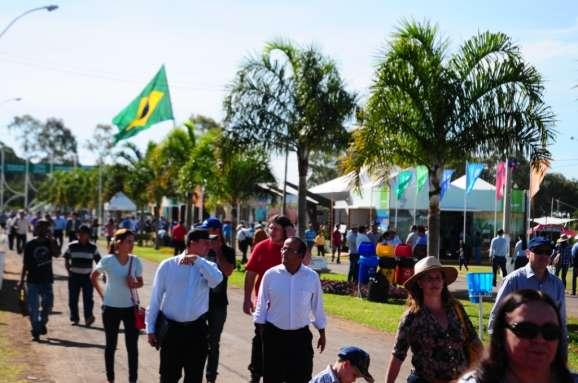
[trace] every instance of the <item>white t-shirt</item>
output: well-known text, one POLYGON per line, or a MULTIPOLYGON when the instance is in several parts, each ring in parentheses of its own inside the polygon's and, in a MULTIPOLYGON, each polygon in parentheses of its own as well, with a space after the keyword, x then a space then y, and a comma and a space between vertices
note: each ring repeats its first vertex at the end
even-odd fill
POLYGON ((94 270, 106 274, 106 286, 103 303, 106 306, 121 308, 131 307, 134 305, 130 294, 130 290, 127 283, 130 261, 132 259, 132 266, 131 275, 137 277, 142 277, 142 264, 139 258, 133 255, 129 255, 129 260, 125 265, 121 265, 115 255, 109 254, 101 259, 94 270))

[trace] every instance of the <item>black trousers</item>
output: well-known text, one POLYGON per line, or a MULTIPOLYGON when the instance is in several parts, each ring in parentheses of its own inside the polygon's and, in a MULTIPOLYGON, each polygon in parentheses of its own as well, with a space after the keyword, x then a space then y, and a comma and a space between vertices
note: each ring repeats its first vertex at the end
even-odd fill
POLYGON ((505 278, 507 274, 506 265, 506 258, 504 257, 493 257, 492 261, 493 279, 493 286, 496 286, 497 280, 497 275, 498 269, 501 269, 502 274, 502 278, 505 278))
POLYGON ((573 265, 572 278, 572 295, 576 295, 576 284, 578 276, 578 263, 576 263, 573 265))
POLYGON ((185 249, 186 248, 185 241, 183 240, 177 241, 179 240, 173 240, 174 254, 174 255, 178 255, 182 253, 185 249))
POLYGON ((310 381, 313 367, 313 359, 312 336, 308 326, 297 330, 282 330, 269 323, 264 326, 263 337, 263 365, 264 369, 263 380, 264 383, 306 383, 310 381))
POLYGON ((160 366, 159 370, 161 383, 177 383, 181 377, 184 368, 184 383, 202 383, 203 377, 203 372, 207 355, 208 346, 207 344, 208 330, 205 316, 204 315, 195 321, 184 324, 179 322, 169 321, 169 328, 160 351, 160 366))
POLYGON ((359 254, 351 253, 349 255, 350 264, 349 266, 348 277, 348 281, 356 283, 358 280, 359 267, 358 263, 359 259, 359 254))
POLYGON ((136 382, 138 377, 138 341, 139 331, 135 328, 134 317, 134 307, 121 308, 106 306, 102 306, 102 317, 105 333, 106 340, 105 351, 105 362, 107 379, 113 382, 115 378, 114 367, 114 357, 116 349, 120 323, 122 320, 125 331, 125 344, 128 356, 129 376, 129 382, 136 382))
POLYGON ((54 237, 60 249, 61 249, 63 245, 64 235, 63 230, 54 230, 54 237))
POLYGON ((561 278, 564 288, 566 288, 566 279, 568 270, 570 266, 569 264, 567 265, 559 265, 555 267, 555 273, 556 277, 557 277, 561 278), (562 274, 562 276, 560 277, 560 276, 560 270, 562 274))
POLYGON ((27 240, 27 235, 25 234, 16 234, 16 243, 17 253, 20 254, 24 251, 23 250, 25 244, 27 240))
POLYGON ((93 298, 93 287, 90 278, 90 274, 80 274, 71 272, 69 275, 68 287, 69 293, 69 301, 70 319, 73 323, 79 321, 79 313, 78 304, 80 292, 82 290, 83 300, 84 319, 87 320, 93 317, 93 307, 94 303, 93 298))
POLYGON ((208 354, 206 370, 206 374, 207 380, 216 380, 218 373, 218 367, 220 348, 220 342, 221 334, 223 330, 227 315, 227 306, 223 304, 219 305, 215 304, 210 307, 207 315, 208 323, 208 354))
POLYGON ((260 332, 255 324, 255 333, 252 342, 251 359, 248 368, 251 374, 251 381, 258 382, 263 375, 263 361, 262 342, 262 338, 260 332))

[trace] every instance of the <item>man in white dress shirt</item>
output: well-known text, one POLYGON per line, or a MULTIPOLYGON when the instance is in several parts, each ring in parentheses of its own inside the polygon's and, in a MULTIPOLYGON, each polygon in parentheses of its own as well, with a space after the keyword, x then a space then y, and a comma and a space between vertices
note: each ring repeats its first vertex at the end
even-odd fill
POLYGON ((203 372, 208 350, 208 333, 206 316, 208 309, 210 289, 215 287, 224 279, 216 264, 204 259, 210 247, 209 240, 217 237, 209 234, 206 229, 194 228, 187 235, 187 248, 182 254, 165 260, 159 265, 154 279, 150 302, 146 317, 146 327, 149 343, 154 347, 160 346, 160 366, 159 370, 161 383, 178 383, 184 368, 184 382, 202 382, 203 372), (168 321, 168 330, 162 344, 158 345, 155 333, 155 324, 160 311, 168 321))
POLYGON ((302 263, 307 251, 305 242, 296 237, 286 239, 281 250, 282 264, 271 268, 264 275, 259 291, 258 300, 253 319, 262 334, 263 344, 263 382, 288 383, 298 383, 307 382, 311 379, 313 363, 312 335, 308 326, 312 322, 319 332, 318 349, 323 352, 326 342, 325 334, 326 318, 323 307, 321 283, 316 272, 302 263))

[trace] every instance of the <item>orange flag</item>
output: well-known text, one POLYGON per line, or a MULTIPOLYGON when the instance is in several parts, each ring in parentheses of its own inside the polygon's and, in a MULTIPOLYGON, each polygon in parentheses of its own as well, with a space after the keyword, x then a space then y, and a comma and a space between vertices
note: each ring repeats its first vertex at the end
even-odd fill
POLYGON ((549 168, 549 163, 546 161, 540 161, 537 169, 533 166, 530 167, 530 186, 529 188, 530 198, 533 198, 535 194, 539 191, 541 183, 546 173, 549 168))

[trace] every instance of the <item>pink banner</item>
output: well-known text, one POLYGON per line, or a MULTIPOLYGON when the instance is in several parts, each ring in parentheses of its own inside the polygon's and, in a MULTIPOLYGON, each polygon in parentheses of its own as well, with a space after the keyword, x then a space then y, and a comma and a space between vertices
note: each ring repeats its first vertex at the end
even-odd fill
POLYGON ((496 171, 496 185, 495 183, 496 191, 496 199, 500 200, 503 198, 504 194, 504 188, 506 180, 506 163, 504 162, 500 162, 497 164, 496 171))

